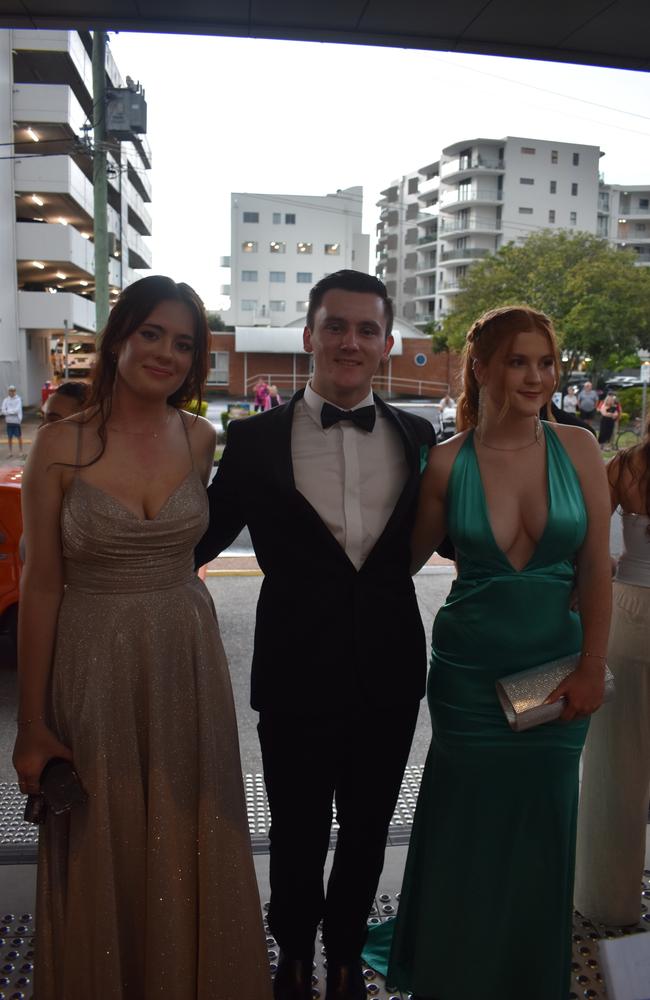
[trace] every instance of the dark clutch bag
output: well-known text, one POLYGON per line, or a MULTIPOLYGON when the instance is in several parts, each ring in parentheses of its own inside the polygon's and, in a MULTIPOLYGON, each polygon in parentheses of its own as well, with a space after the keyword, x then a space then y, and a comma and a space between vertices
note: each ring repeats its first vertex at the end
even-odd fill
MULTIPOLYGON (((516 732, 521 732, 545 723, 558 719, 564 710, 566 701, 563 697, 553 704, 545 704, 545 700, 552 692, 578 665, 581 654, 572 654, 499 679, 496 683, 497 695, 510 727, 516 732)), ((606 665, 604 701, 610 701, 614 696, 615 691, 613 675, 606 665)))
POLYGON ((45 766, 40 776, 41 793, 37 795, 29 795, 26 803, 24 820, 36 824, 43 824, 48 810, 58 816, 87 801, 88 796, 73 765, 62 758, 52 758, 45 766))

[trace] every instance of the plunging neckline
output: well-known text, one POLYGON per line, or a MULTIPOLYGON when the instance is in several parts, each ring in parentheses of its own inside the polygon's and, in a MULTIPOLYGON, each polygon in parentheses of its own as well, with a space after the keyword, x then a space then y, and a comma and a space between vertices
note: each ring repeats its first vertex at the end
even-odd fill
POLYGON ((503 549, 496 540, 492 525, 486 493, 482 478, 481 468, 474 445, 474 429, 469 437, 471 449, 477 472, 482 504, 482 510, 490 538, 496 551, 512 572, 517 575, 525 573, 534 561, 549 529, 551 508, 551 492, 548 430, 542 421, 546 451, 546 482, 547 510, 544 528, 529 558, 521 568, 515 567, 503 549))
POLYGON ((154 516, 150 518, 146 517, 142 518, 134 511, 116 497, 107 491, 87 481, 76 475, 73 480, 73 484, 80 482, 86 487, 102 495, 108 499, 138 522, 142 524, 152 523, 158 520, 160 516, 172 500, 196 470, 192 467, 168 496, 154 516))

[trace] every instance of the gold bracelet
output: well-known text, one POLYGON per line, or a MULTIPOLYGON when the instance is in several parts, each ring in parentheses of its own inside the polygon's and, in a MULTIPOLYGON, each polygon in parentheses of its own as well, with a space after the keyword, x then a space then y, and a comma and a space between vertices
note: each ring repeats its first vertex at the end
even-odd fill
POLYGON ((605 662, 607 659, 606 655, 593 654, 592 652, 582 651, 580 655, 584 657, 589 657, 599 659, 605 662))

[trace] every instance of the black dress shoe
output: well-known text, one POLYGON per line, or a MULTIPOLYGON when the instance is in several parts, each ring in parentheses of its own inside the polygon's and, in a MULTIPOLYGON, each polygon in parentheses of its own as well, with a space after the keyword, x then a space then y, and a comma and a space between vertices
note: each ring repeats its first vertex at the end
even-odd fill
POLYGON ((274 1000, 312 1000, 312 980, 313 958, 293 959, 280 952, 277 969, 273 983, 273 992, 274 1000))
POLYGON ((342 963, 333 962, 328 959, 326 1000, 367 1000, 366 983, 364 979, 360 962, 342 963))

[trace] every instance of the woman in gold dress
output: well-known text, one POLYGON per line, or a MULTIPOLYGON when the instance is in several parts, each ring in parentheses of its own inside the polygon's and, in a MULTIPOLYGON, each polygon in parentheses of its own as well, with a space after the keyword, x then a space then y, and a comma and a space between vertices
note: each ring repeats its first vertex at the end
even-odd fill
POLYGON ((199 397, 208 367, 209 333, 202 304, 189 286, 155 275, 133 283, 118 299, 101 339, 88 410, 41 429, 29 456, 23 486, 27 562, 24 570, 19 629, 20 704, 14 761, 23 793, 38 793, 41 770, 53 756, 72 760, 89 799, 64 815, 47 815, 39 846, 35 996, 42 1000, 140 1000, 167 995, 175 1000, 267 1000, 270 981, 248 831, 231 686, 211 597, 193 571, 193 549, 208 524, 206 485, 214 456, 215 432, 210 422, 183 411, 183 405, 199 397))

